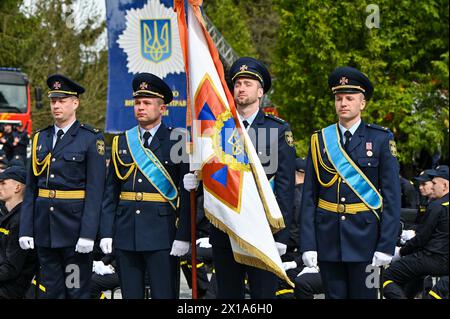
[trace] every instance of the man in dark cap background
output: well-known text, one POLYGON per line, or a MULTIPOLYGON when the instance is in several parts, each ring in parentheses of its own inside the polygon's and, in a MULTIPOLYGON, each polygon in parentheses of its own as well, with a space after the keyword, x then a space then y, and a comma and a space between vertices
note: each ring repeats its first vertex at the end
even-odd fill
POLYGON ((106 171, 105 158, 105 145, 103 135, 100 131, 80 122, 76 118, 76 111, 80 103, 80 96, 84 91, 83 87, 67 77, 59 74, 48 76, 47 83, 49 89, 48 94, 54 124, 37 132, 33 138, 31 165, 29 167, 26 191, 21 217, 19 242, 22 249, 32 249, 36 246, 41 268, 41 277, 46 288, 46 298, 90 298, 89 287, 92 269, 92 252, 98 229, 106 171))
POLYGON ((306 165, 306 158, 297 157, 295 163, 295 189, 293 215, 293 220, 289 228, 289 239, 287 245, 287 252, 285 256, 292 253, 296 250, 295 255, 297 256, 299 247, 298 243, 299 235, 299 231, 298 227, 299 223, 300 210, 302 198, 302 194, 304 182, 305 173, 306 165))
POLYGON ((161 78, 149 73, 138 73, 134 78, 132 83, 134 102, 134 112, 138 125, 113 139, 111 163, 109 167, 101 219, 100 236, 100 247, 105 254, 111 254, 113 245, 118 269, 122 296, 126 299, 143 299, 146 273, 149 280, 151 299, 176 299, 179 294, 179 256, 183 256, 189 251, 190 231, 190 201, 189 194, 182 186, 183 176, 189 172, 188 159, 171 149, 176 145, 186 144, 184 133, 166 126, 162 121, 162 116, 173 97, 170 87, 161 78))
MULTIPOLYGON (((261 100, 271 87, 271 77, 269 72, 262 62, 250 57, 242 57, 235 61, 230 69, 230 77, 233 84, 233 93, 237 111, 243 126, 247 130, 267 176, 272 186, 285 223, 285 228, 274 234, 274 239, 280 255, 284 255, 286 252, 289 233, 288 229, 293 217, 293 211, 295 172, 295 152, 293 136, 290 128, 287 122, 272 115, 265 114, 260 108, 261 100)), ((210 241, 213 251, 213 259, 217 283, 217 298, 222 299, 232 298, 243 299, 245 295, 245 288, 244 279, 247 274, 251 299, 274 298, 278 285, 278 279, 273 273, 238 263, 234 259, 228 234, 215 227, 211 226, 210 241)), ((196 187, 196 183, 194 174, 187 174, 184 185, 188 191, 196 187)))
POLYGON ((23 298, 27 289, 31 285, 31 281, 38 267, 36 252, 22 250, 19 246, 19 225, 22 203, 25 189, 26 175, 26 171, 24 167, 9 167, 0 173, 0 200, 5 202, 5 207, 4 214, 0 216, 0 299, 19 299, 23 298))
POLYGON ((325 290, 325 298, 340 299, 356 298, 373 299, 377 297, 376 285, 370 286, 366 284, 367 277, 374 271, 373 267, 387 265, 391 260, 397 239, 400 222, 400 192, 399 169, 396 157, 397 153, 392 133, 387 129, 376 125, 364 123, 360 117, 373 91, 373 87, 368 77, 358 70, 350 67, 338 67, 329 75, 329 87, 334 96, 335 108, 339 122, 314 133, 311 139, 311 147, 308 155, 300 218, 300 247, 303 261, 307 267, 319 266, 325 290))
POLYGON ((448 276, 449 266, 448 260, 449 254, 449 230, 448 226, 449 184, 449 168, 445 165, 439 165, 436 169, 428 171, 428 175, 432 177, 433 189, 432 199, 429 204, 421 223, 416 230, 416 235, 412 238, 402 247, 396 247, 392 265, 385 272, 383 278, 383 286, 384 296, 389 299, 405 299, 408 297, 404 289, 405 284, 417 278, 428 275, 435 276, 448 276))

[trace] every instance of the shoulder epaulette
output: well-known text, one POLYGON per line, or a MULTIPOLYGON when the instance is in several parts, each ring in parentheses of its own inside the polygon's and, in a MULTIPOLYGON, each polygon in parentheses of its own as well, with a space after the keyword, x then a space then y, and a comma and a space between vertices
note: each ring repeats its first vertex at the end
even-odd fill
POLYGON ((376 124, 368 123, 370 124, 366 124, 367 127, 375 129, 386 132, 386 133, 390 133, 391 131, 386 127, 381 126, 376 124))
POLYGON ((97 134, 101 132, 100 130, 89 125, 83 123, 79 125, 81 126, 80 127, 92 132, 95 134, 97 134))
POLYGON ((279 123, 284 124, 288 123, 284 120, 272 114, 265 114, 265 117, 268 118, 272 119, 279 123))
POLYGON ((449 206, 449 202, 447 201, 448 202, 444 202, 443 201, 442 206, 449 206))
POLYGON ((36 132, 36 133, 44 131, 48 129, 53 128, 53 125, 50 125, 44 128, 40 129, 39 128, 36 132))

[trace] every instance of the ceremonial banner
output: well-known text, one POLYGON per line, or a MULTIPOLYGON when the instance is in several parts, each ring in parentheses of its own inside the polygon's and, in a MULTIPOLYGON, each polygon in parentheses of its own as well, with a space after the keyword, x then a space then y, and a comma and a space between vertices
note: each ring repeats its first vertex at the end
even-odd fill
POLYGON ((192 124, 192 158, 191 169, 200 170, 203 181, 205 214, 212 223, 229 235, 235 260, 240 263, 271 271, 291 284, 284 270, 272 233, 284 228, 284 221, 271 187, 247 132, 238 118, 232 96, 226 85, 223 68, 213 42, 206 30, 200 9, 201 1, 189 1, 186 25, 184 0, 174 0, 179 22, 180 36, 187 67, 188 91, 191 108, 192 124))
POLYGON ((133 109, 134 103, 131 84, 135 73, 146 72, 153 73, 164 80, 172 90, 175 99, 168 105, 167 112, 162 119, 167 126, 180 127, 185 127, 186 109, 186 82, 184 62, 180 43, 176 13, 172 10, 173 0, 106 0, 109 65, 108 87, 106 121, 106 132, 111 133, 123 132, 136 125, 133 109))

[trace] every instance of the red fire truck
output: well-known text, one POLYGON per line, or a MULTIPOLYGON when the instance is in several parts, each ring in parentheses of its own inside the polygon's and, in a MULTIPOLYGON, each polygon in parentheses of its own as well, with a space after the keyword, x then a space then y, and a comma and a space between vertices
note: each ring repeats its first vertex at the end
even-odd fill
MULTIPOLYGON (((0 67, 0 124, 1 126, 7 123, 14 125, 22 125, 27 132, 31 135, 32 127, 31 110, 30 87, 27 75, 21 72, 20 69, 0 67)), ((41 89, 37 88, 35 92, 36 98, 36 107, 38 108, 42 107, 41 93, 41 89)))
MULTIPOLYGON (((15 130, 19 126, 30 135, 32 131, 31 106, 30 91, 30 85, 26 74, 22 73, 20 69, 0 67, 0 137, 3 136, 3 126, 6 124, 11 124, 15 130)), ((42 90, 38 86, 35 90, 35 96, 36 108, 42 108, 42 90)), ((30 154, 30 145, 27 146, 27 159, 30 154)), ((4 148, 1 144, 0 148, 4 148)))

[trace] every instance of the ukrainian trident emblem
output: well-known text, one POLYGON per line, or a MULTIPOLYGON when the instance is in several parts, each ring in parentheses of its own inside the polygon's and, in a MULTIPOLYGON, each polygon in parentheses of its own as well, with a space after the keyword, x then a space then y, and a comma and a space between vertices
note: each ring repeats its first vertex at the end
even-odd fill
POLYGON ((149 20, 141 20, 141 53, 144 58, 150 61, 157 63, 169 58, 171 55, 171 28, 170 19, 153 19, 149 20))

